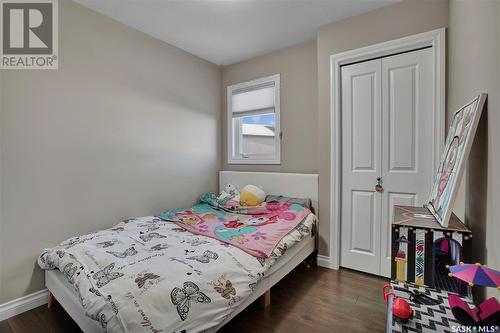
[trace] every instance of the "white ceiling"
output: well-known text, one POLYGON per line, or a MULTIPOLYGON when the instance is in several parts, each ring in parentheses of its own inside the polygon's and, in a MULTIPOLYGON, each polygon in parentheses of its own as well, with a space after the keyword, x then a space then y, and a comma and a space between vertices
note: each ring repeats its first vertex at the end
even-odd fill
POLYGON ((328 23, 363 13, 397 2, 398 0, 268 0, 227 0, 223 1, 205 0, 134 0, 75 0, 79 3, 116 20, 218 65, 228 65, 312 39, 316 36, 319 27, 328 23))

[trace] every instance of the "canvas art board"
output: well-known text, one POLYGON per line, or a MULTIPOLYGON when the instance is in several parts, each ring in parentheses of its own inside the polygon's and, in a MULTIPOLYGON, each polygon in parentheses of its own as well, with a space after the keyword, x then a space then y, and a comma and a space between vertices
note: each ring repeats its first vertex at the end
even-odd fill
POLYGON ((456 198, 460 178, 461 180, 465 167, 465 163, 469 154, 487 94, 480 94, 471 101, 456 111, 452 120, 445 144, 439 167, 434 181, 433 186, 427 207, 437 220, 443 227, 447 227, 452 212, 453 204, 456 198))

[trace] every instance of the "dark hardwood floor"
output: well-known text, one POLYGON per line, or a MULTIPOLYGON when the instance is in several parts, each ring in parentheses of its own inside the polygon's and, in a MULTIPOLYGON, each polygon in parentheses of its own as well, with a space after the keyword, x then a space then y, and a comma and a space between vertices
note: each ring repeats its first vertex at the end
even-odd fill
MULTIPOLYGON (((285 333, 302 332, 326 332, 330 333, 341 332, 385 332, 385 308, 382 296, 382 287, 388 280, 345 269, 337 271, 316 267, 307 268, 302 264, 276 285, 271 292, 271 307, 265 310, 258 300, 237 316, 220 331, 224 333, 233 332, 250 333, 281 332, 285 333)), ((45 332, 57 333, 66 332, 80 332, 79 328, 57 303, 49 310, 45 305, 4 321, 0 322, 0 333, 22 333, 45 332)))

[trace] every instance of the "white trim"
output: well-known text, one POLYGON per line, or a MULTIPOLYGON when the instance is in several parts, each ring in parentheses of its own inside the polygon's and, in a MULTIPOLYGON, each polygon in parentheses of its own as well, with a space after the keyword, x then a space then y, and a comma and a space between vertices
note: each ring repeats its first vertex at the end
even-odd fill
POLYGON ((0 322, 14 316, 30 310, 47 303, 48 293, 48 289, 44 289, 33 293, 10 301, 2 304, 0 304, 0 322))
POLYGON ((330 257, 318 254, 317 257, 317 264, 318 266, 327 268, 331 269, 335 269, 330 257))
POLYGON ((255 159, 238 159, 228 160, 227 164, 234 164, 247 165, 256 164, 273 165, 277 165, 281 164, 280 160, 279 158, 273 159, 257 159, 253 158, 255 159))
POLYGON ((226 116, 227 122, 226 126, 227 140, 226 144, 227 152, 227 164, 281 164, 281 137, 280 114, 280 73, 268 76, 249 81, 239 83, 227 86, 226 90, 227 94, 226 116), (274 107, 275 121, 275 154, 272 156, 256 156, 252 158, 237 158, 233 156, 233 115, 231 109, 233 91, 248 89, 254 87, 264 86, 271 82, 274 84, 275 90, 275 103, 274 107))
POLYGON ((341 112, 340 89, 340 66, 346 64, 413 50, 424 47, 432 46, 435 78, 435 116, 433 156, 433 170, 437 170, 437 165, 440 159, 441 151, 444 145, 445 119, 445 28, 439 29, 410 36, 365 47, 336 54, 330 56, 330 100, 331 122, 330 126, 331 136, 331 169, 330 192, 331 198, 330 221, 331 228, 330 237, 330 251, 329 255, 332 267, 338 270, 340 263, 340 254, 341 186, 341 112))

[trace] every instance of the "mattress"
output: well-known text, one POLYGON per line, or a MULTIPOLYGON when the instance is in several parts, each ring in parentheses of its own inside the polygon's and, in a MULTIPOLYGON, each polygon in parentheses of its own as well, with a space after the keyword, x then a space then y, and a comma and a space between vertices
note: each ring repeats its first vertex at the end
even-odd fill
POLYGON ((103 231, 73 238, 55 248, 44 251, 40 258, 41 265, 48 270, 46 274, 48 288, 85 332, 98 332, 100 328, 112 332, 146 332, 160 328, 170 331, 180 331, 184 329, 190 332, 213 330, 222 325, 273 285, 314 250, 314 238, 310 236, 316 217, 311 214, 300 225, 281 240, 271 257, 265 260, 255 258, 237 248, 214 239, 182 231, 173 223, 155 220, 151 217, 139 218, 103 231), (123 243, 121 247, 112 246, 123 243))
MULTIPOLYGON (((207 331, 210 332, 215 332, 247 307, 279 281, 304 260, 315 250, 315 237, 311 235, 294 246, 280 258, 276 262, 269 270, 267 275, 260 281, 257 287, 251 295, 235 309, 225 320, 215 327, 207 331)), ((77 293, 74 288, 68 281, 66 277, 58 270, 47 270, 45 273, 46 287, 85 333, 100 333, 105 332, 100 323, 86 316, 85 312, 77 293)))

